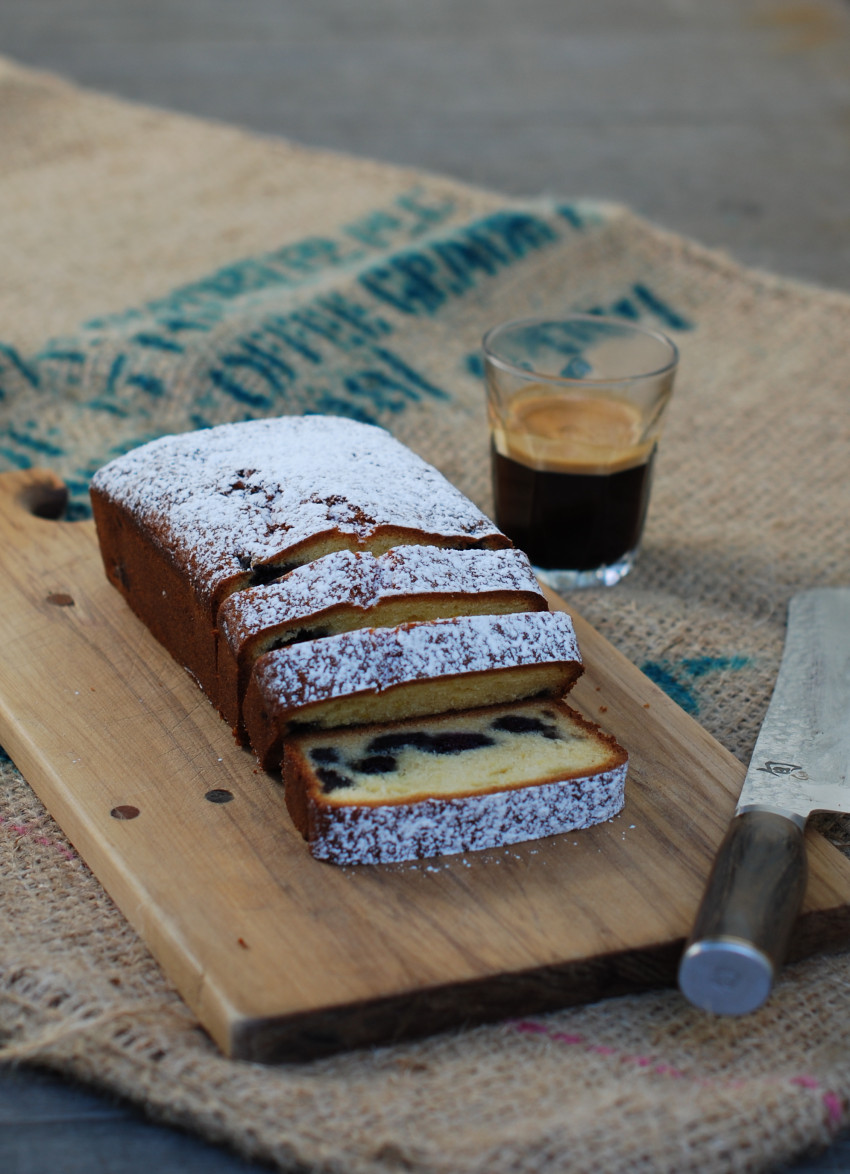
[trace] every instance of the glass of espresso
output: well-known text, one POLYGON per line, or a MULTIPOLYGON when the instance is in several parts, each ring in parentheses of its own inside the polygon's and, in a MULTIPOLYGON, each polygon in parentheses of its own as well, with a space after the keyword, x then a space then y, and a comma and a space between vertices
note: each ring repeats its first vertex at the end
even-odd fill
POLYGON ((540 578, 557 590, 616 584, 631 568, 638 551, 648 507, 653 464, 665 409, 671 396, 678 359, 677 347, 664 335, 615 318, 578 314, 560 318, 526 319, 505 323, 486 333, 483 343, 492 452, 492 471, 497 525, 528 555, 540 578))

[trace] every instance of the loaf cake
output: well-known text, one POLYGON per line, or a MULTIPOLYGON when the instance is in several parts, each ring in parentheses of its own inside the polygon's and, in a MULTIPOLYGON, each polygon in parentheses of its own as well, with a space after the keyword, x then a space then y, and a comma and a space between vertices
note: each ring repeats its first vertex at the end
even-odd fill
POLYGON ((398 545, 415 544, 459 549, 511 547, 511 543, 492 522, 438 472, 380 428, 332 416, 293 416, 232 424, 160 438, 111 461, 96 473, 91 484, 92 507, 107 576, 155 636, 196 679, 217 706, 216 629, 219 606, 232 593, 274 578, 341 548, 380 553, 398 545))
POLYGON ((548 610, 526 557, 439 473, 379 428, 331 417, 312 416, 253 421, 159 439, 112 461, 95 475, 90 493, 107 577, 166 648, 190 672, 267 770, 284 769, 287 805, 315 856, 340 863, 383 862, 493 846, 584 827, 611 817, 622 805, 626 752, 567 707, 563 699, 583 669, 570 618, 548 610))
POLYGON ((273 770, 281 765, 283 741, 293 729, 306 724, 327 727, 372 723, 499 703, 540 694, 562 696, 583 671, 571 620, 565 613, 537 612, 457 617, 394 627, 362 629, 266 652, 257 661, 245 696, 244 717, 248 737, 263 768, 273 770))
POLYGON ((455 551, 431 546, 398 546, 379 556, 363 552, 339 551, 290 572, 279 580, 232 594, 219 609, 218 709, 240 737, 244 737, 240 706, 255 662, 263 652, 309 639, 315 639, 363 627, 384 627, 451 616, 548 610, 526 555, 516 549, 455 551))
POLYGON ((287 744, 284 774, 286 804, 314 857, 339 864, 384 863, 488 848, 585 828, 613 817, 623 806, 627 754, 614 742, 561 701, 534 700, 382 725, 307 732, 293 736, 287 744))

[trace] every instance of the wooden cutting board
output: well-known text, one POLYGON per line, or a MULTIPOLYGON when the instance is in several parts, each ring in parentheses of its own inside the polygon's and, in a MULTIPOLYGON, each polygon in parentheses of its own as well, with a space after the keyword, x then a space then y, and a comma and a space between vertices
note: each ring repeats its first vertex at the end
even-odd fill
MULTIPOLYGON (((50 473, 28 472, 0 476, 0 641, 0 741, 223 1051, 237 1058, 270 1061, 390 1040, 515 1013, 528 1013, 675 981, 675 967, 717 845, 732 811, 745 771, 737 761, 574 612, 587 671, 572 695, 577 706, 617 736, 632 756, 624 813, 598 828, 513 847, 402 865, 340 868, 314 861, 288 818, 279 781, 259 771, 190 679, 137 621, 102 573, 93 525, 51 520, 62 485, 50 473)), ((794 944, 797 956, 850 940, 850 862, 813 831, 809 836, 811 882, 794 944)))

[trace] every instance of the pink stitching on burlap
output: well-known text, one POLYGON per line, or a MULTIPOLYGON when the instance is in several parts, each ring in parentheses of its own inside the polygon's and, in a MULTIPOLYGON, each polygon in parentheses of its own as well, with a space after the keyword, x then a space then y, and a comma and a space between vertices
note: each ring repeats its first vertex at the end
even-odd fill
MULTIPOLYGON (((743 1088, 746 1083, 743 1079, 721 1082, 705 1078, 690 1076, 668 1064, 656 1062, 653 1057, 618 1052, 617 1048, 590 1043, 582 1034, 554 1031, 544 1024, 530 1020, 518 1020, 509 1025, 516 1031, 525 1034, 543 1035, 555 1042, 573 1046, 580 1046, 587 1052, 600 1055, 618 1056, 621 1062, 650 1069, 657 1074, 675 1079, 686 1079, 705 1087, 720 1087, 735 1089, 743 1088)), ((819 1079, 807 1074, 802 1074, 789 1078, 789 1083, 808 1090, 821 1090, 821 1102, 826 1112, 828 1125, 833 1132, 841 1126, 844 1107, 842 1098, 833 1091, 824 1089, 819 1079)))
POLYGON ((65 845, 51 840, 47 837, 38 833, 36 829, 28 825, 10 822, 6 817, 0 815, 0 825, 5 826, 16 835, 34 839, 36 843, 54 850, 61 854, 67 861, 75 861, 79 859, 76 853, 65 845))
POLYGON ((843 1100, 834 1092, 828 1091, 823 1094, 822 1099, 823 1103, 827 1110, 829 1125, 833 1130, 837 1130, 841 1125, 843 1114, 843 1100))

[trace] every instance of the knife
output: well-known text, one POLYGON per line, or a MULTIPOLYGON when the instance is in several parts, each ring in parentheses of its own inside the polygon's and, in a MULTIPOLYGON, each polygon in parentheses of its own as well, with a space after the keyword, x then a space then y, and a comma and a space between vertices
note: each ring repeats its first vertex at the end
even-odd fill
POLYGON ((679 990, 696 1006, 719 1015, 741 1015, 757 1009, 766 1000, 785 956, 791 932, 805 893, 806 869, 804 831, 808 815, 816 811, 850 813, 850 588, 826 588, 803 591, 790 600, 786 641, 776 685, 752 756, 736 811, 720 848, 679 967, 679 990))

